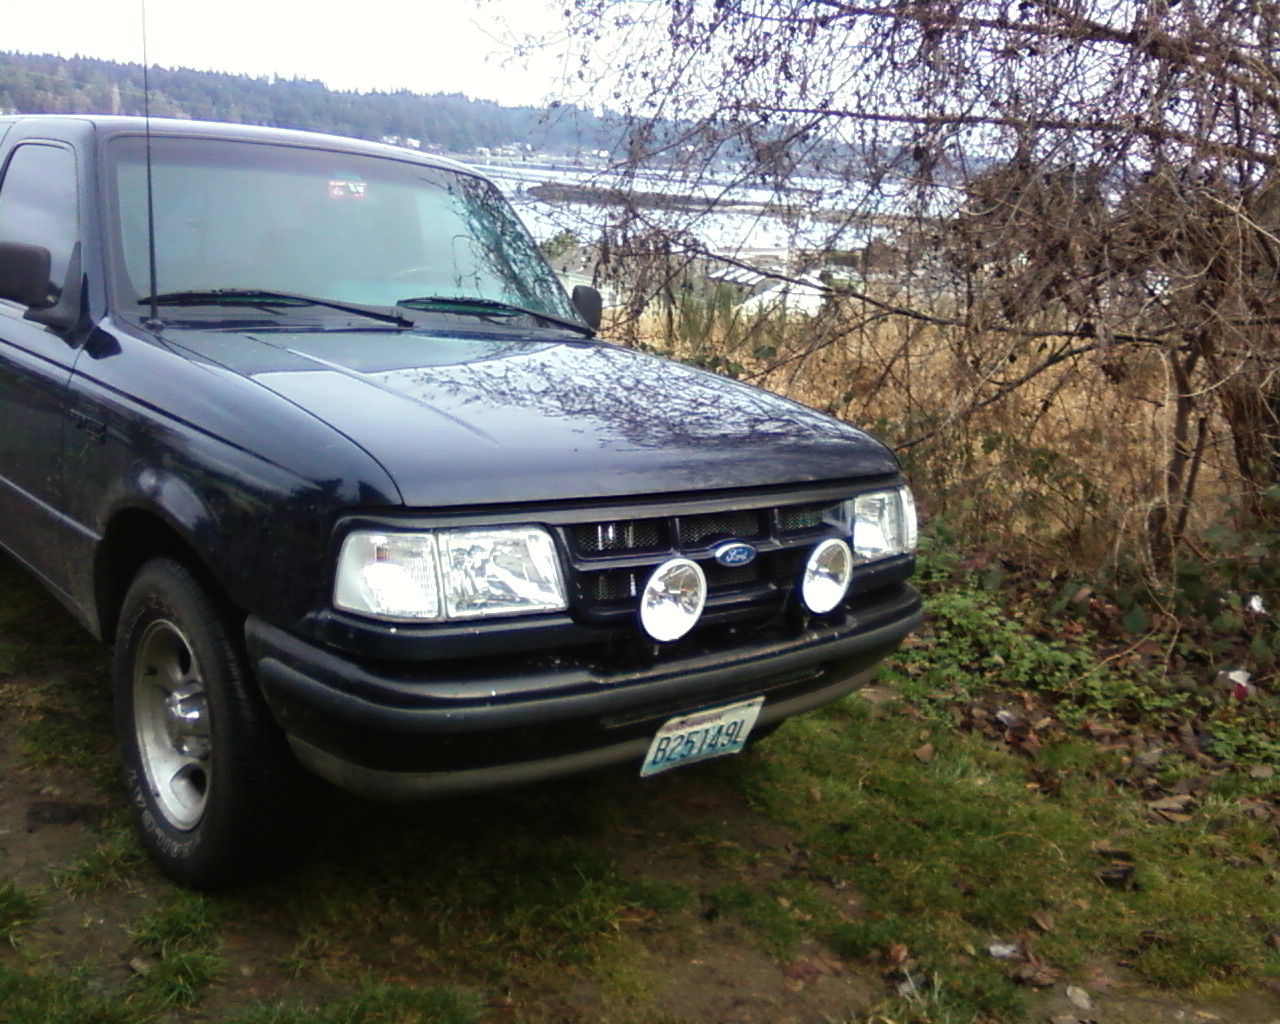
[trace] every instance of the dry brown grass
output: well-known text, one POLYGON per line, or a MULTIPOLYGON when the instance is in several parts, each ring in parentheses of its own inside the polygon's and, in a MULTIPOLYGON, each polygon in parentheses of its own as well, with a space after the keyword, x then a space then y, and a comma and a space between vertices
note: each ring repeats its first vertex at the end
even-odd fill
MULTIPOLYGON (((1037 339, 888 315, 859 302, 832 303, 816 317, 744 316, 727 303, 687 303, 685 309, 653 308, 637 323, 618 326, 630 341, 678 359, 724 372, 871 429, 900 453, 928 516, 944 520, 952 532, 1022 557, 1078 568, 1097 567, 1124 551, 1141 555, 1149 510, 1166 499, 1164 469, 1172 452, 1174 385, 1158 352, 1118 349, 1069 357, 1034 375, 1030 373, 1065 343, 1050 336, 1037 339)), ((1192 533, 1221 516, 1221 499, 1239 491, 1227 431, 1210 417, 1189 518, 1192 533)))

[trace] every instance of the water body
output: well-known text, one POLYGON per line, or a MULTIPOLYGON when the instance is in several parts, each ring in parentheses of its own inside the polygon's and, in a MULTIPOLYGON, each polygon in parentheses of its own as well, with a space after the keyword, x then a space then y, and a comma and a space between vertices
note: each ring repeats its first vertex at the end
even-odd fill
POLYGON ((641 172, 626 181, 610 173, 551 165, 520 164, 477 167, 500 186, 536 237, 543 241, 566 229, 588 242, 600 237, 602 223, 617 219, 623 209, 606 201, 583 201, 593 191, 603 200, 613 191, 640 193, 642 219, 655 227, 689 234, 710 251, 734 258, 770 254, 786 260, 794 249, 852 248, 864 245, 879 231, 868 219, 843 228, 837 221, 842 210, 858 199, 837 182, 797 179, 788 199, 791 211, 779 207, 771 189, 744 187, 715 179, 690 182, 656 172, 641 172), (548 202, 548 192, 571 198, 548 202), (671 205, 663 207, 660 197, 671 197, 671 205))

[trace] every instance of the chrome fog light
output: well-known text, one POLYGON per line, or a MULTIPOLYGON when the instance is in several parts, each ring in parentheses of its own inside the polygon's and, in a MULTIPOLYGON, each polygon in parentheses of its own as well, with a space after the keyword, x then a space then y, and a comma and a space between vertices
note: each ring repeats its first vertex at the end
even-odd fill
POLYGON ((807 609, 816 614, 824 614, 836 608, 845 597, 852 577, 853 557, 850 547, 843 539, 829 538, 818 545, 811 554, 806 564, 801 581, 801 597, 807 609))
POLYGON ((660 642, 670 642, 681 638, 695 626, 701 615, 706 601, 707 589, 705 574, 698 564, 686 558, 674 558, 660 565, 650 576, 641 593, 639 612, 641 624, 650 637, 660 642))

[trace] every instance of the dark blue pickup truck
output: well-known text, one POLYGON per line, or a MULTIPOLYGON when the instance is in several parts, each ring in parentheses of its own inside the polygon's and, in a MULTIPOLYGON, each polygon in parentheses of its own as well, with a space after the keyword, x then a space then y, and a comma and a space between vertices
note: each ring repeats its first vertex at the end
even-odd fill
POLYGON ((586 287, 567 297, 501 194, 483 177, 455 163, 354 140, 246 126, 88 116, 0 117, 0 545, 38 577, 94 635, 114 645, 114 703, 128 790, 148 846, 168 874, 190 885, 214 887, 287 864, 316 824, 326 781, 375 798, 408 799, 486 789, 626 762, 641 776, 738 750, 786 717, 850 693, 921 619, 920 601, 910 586, 916 526, 913 502, 893 454, 860 430, 751 387, 597 340, 600 295, 586 287))

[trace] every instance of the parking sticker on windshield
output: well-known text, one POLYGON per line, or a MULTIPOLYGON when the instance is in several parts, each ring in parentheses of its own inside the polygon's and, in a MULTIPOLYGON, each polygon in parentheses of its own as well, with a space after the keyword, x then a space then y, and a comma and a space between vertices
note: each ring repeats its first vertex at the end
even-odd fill
POLYGON ((367 194, 367 183, 361 180, 343 179, 330 179, 328 187, 328 194, 331 199, 364 199, 367 194))

